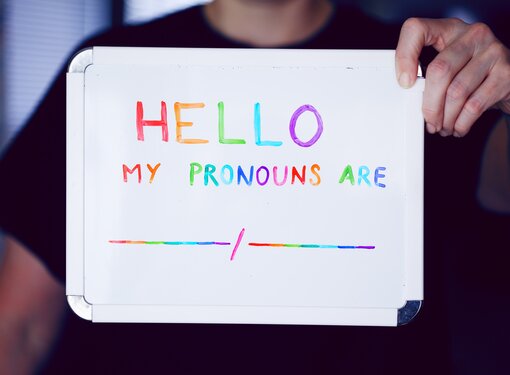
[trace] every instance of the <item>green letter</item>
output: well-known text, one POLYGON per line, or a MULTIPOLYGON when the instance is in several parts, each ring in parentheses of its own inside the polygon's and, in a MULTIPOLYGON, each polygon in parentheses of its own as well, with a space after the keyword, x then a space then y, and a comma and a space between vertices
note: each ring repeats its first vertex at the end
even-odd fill
POLYGON ((343 172, 340 178, 339 183, 343 183, 347 178, 350 181, 351 185, 354 185, 355 181, 354 180, 353 172, 352 171, 352 167, 349 165, 347 165, 343 171, 343 172))
POLYGON ((200 163, 192 162, 194 163, 190 163, 190 185, 194 185, 195 175, 201 173, 203 169, 200 163))
POLYGON ((220 101, 219 103, 218 101, 218 125, 219 139, 219 143, 224 144, 246 144, 246 141, 243 139, 225 139, 224 136, 224 103, 220 101))

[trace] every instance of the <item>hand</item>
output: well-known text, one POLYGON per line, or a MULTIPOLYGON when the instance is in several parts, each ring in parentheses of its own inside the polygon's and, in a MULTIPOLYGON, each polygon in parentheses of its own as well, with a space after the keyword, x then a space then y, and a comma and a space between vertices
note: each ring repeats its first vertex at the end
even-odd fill
POLYGON ((424 46, 433 46, 439 53, 428 66, 423 101, 423 112, 428 132, 433 133, 439 132, 442 136, 453 135, 459 137, 466 135, 483 112, 492 106, 510 114, 510 51, 494 35, 487 25, 480 23, 469 25, 458 19, 426 19, 410 18, 403 24, 396 52, 396 71, 400 86, 411 87, 416 80, 419 56, 424 46))

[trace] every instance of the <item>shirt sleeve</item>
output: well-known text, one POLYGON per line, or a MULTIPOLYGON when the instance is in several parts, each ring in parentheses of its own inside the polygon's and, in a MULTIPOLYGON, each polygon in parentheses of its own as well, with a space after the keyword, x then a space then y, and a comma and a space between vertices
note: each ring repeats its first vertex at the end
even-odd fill
MULTIPOLYGON (((64 66, 37 109, 12 143, 0 160, 0 229, 17 239, 43 261, 53 275, 63 282, 65 278, 66 196, 66 68, 64 66)), ((149 24, 112 29, 89 39, 80 45, 76 51, 92 46, 190 46, 194 44, 172 32, 186 26, 190 18, 195 18, 201 14, 198 7, 176 18, 172 16, 172 22, 157 20, 149 24), (168 35, 175 35, 174 39, 166 40, 168 35)), ((196 38, 200 46, 208 46, 201 38, 196 38)))
POLYGON ((0 161, 1 190, 0 199, 0 228, 18 240, 34 253, 61 282, 65 279, 65 248, 66 156, 66 115, 65 72, 63 68, 58 77, 41 103, 28 122, 8 148, 0 161))

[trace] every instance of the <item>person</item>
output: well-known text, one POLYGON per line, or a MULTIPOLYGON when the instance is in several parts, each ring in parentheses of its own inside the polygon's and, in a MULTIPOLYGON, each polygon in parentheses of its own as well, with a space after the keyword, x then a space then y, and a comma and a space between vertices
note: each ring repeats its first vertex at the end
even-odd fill
POLYGON ((111 46, 247 48, 256 47, 363 49, 396 49, 396 78, 403 87, 410 87, 415 82, 419 57, 429 60, 423 106, 428 133, 451 137, 426 136, 425 230, 426 302, 417 320, 408 326, 395 329, 387 328, 233 325, 131 324, 92 324, 68 313, 64 299, 65 257, 65 75, 63 70, 41 104, 5 155, 0 166, 2 181, 2 205, 0 225, 6 233, 5 253, 0 272, 0 374, 26 374, 38 370, 50 373, 107 373, 111 372, 178 373, 330 373, 343 371, 349 373, 451 373, 452 357, 446 321, 442 257, 446 239, 452 240, 451 234, 464 233, 469 218, 475 221, 479 202, 486 207, 506 210, 510 188, 497 176, 510 171, 509 158, 488 156, 481 162, 484 148, 505 154, 507 145, 499 140, 508 131, 500 111, 510 114, 510 52, 494 35, 487 25, 470 25, 456 19, 437 20, 413 18, 406 21, 401 28, 381 23, 350 7, 335 5, 326 0, 217 0, 141 25, 117 28, 89 40, 80 47, 105 45, 111 46), (436 56, 423 57, 422 52, 429 45, 439 52, 436 56), (481 163, 483 180, 478 190, 478 176, 481 163), (498 201, 493 200, 493 191, 499 191, 498 201), (460 177, 464 184, 454 183, 460 177))

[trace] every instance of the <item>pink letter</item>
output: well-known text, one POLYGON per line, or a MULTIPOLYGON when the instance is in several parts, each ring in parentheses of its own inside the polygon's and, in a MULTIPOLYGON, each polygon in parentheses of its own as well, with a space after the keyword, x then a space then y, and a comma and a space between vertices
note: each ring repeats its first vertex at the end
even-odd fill
POLYGON ((133 174, 137 169, 138 175, 138 181, 140 184, 141 180, 141 169, 140 164, 136 164, 132 169, 128 168, 124 163, 123 166, 123 172, 124 182, 127 182, 127 174, 133 174))
POLYGON ((141 101, 137 101, 136 127, 137 125, 137 139, 144 142, 144 137, 143 126, 162 126, 162 139, 164 142, 168 142, 168 135, 167 114, 166 103, 163 101, 161 101, 161 120, 143 120, 143 105, 141 101))

